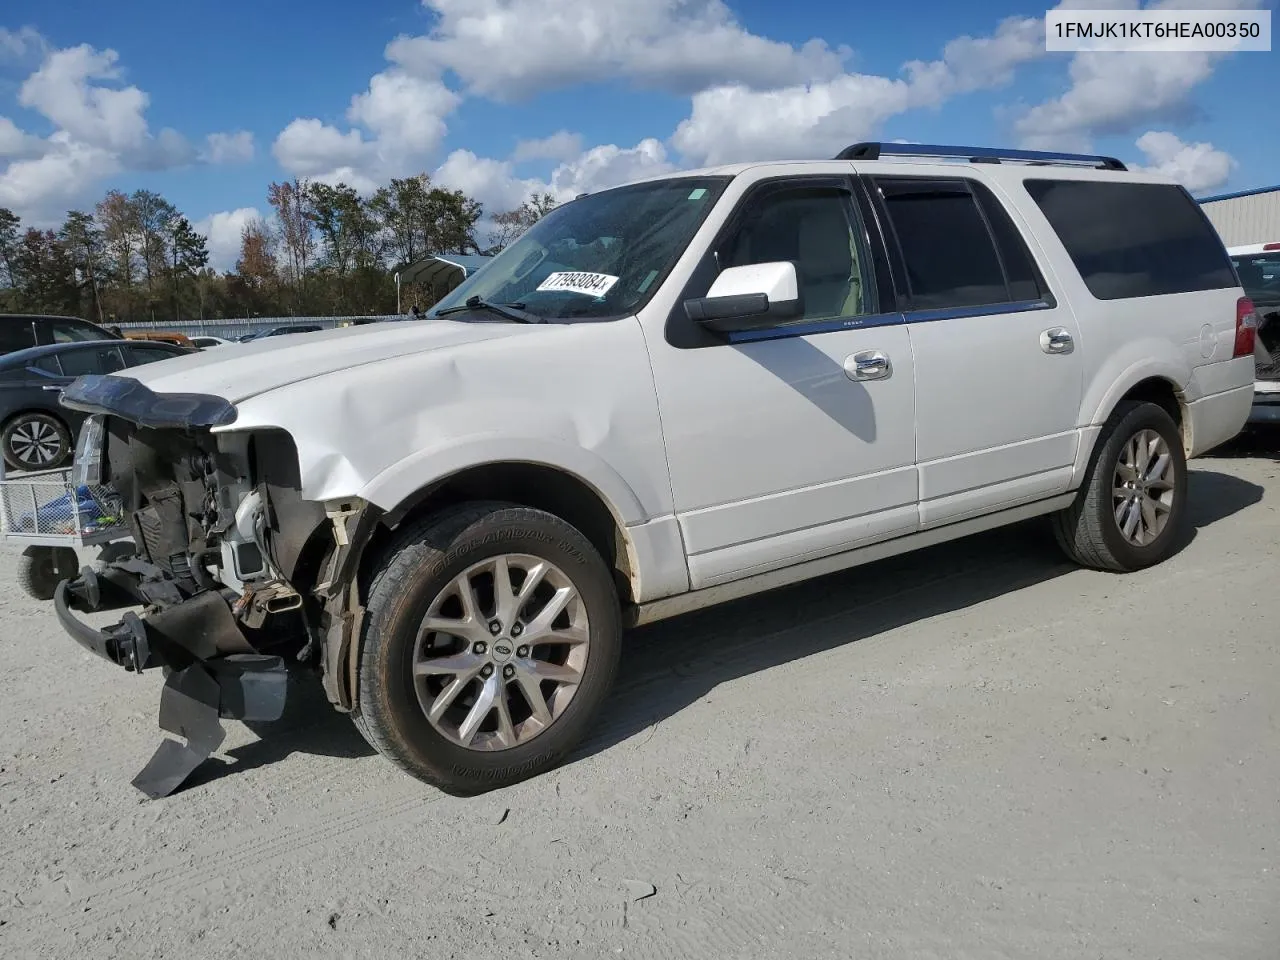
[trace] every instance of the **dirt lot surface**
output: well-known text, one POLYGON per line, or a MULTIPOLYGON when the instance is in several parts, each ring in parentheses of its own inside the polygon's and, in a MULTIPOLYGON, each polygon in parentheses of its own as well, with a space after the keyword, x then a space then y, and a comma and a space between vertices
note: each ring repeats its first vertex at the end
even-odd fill
POLYGON ((3 694, 0 698, 0 956, 7 958, 391 957, 914 958, 1275 958, 1280 955, 1280 598, 1277 553, 1280 444, 1253 442, 1193 465, 1194 537, 1171 562, 1124 578, 1077 570, 1063 562, 1038 524, 1002 531, 644 629, 632 635, 615 699, 599 731, 570 764, 542 778, 470 801, 441 796, 379 760, 313 687, 298 686, 284 721, 252 730, 234 723, 222 754, 181 794, 148 803, 128 783, 156 746, 159 674, 132 677, 80 650, 60 633, 49 606, 30 601, 13 587, 13 552, 0 553, 3 694))

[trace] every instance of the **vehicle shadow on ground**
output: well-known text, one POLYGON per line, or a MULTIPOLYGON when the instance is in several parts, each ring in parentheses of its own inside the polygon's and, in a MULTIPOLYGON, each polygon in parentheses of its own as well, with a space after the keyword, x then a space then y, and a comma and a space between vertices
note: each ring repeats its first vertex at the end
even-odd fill
POLYGON ((335 711, 325 696, 319 680, 311 676, 291 675, 284 714, 280 720, 269 723, 247 722, 243 724, 260 738, 253 742, 225 750, 205 761, 188 779, 182 789, 186 790, 284 760, 294 753, 349 759, 371 756, 375 752, 357 731, 349 716, 335 711))
MULTIPOLYGON (((935 616, 955 612, 1078 569, 1061 555, 1043 518, 834 574, 628 632, 614 692, 606 704, 600 726, 569 759, 571 763, 626 741, 704 697, 722 683, 935 616)), ((274 723, 246 724, 261 739, 221 752, 203 764, 186 782, 185 790, 281 761, 295 753, 354 759, 374 754, 347 716, 332 710, 316 678, 292 675, 284 717, 274 723)), ((1263 499, 1263 488, 1239 478, 1199 468, 1192 473, 1189 531, 1183 548, 1194 540, 1196 531, 1238 513, 1263 499)))
POLYGON ((1205 456, 1205 460, 1224 459, 1243 459, 1250 458, 1280 461, 1280 425, 1268 424, 1254 424, 1248 426, 1234 438, 1221 446, 1210 451, 1205 456))
MULTIPOLYGON (((917 622, 973 607, 1000 596, 1077 571, 1058 549, 1047 521, 1042 518, 919 551, 634 630, 627 637, 614 694, 606 705, 601 725, 572 756, 570 763, 610 748, 649 729, 712 692, 720 684, 917 622)), ((1182 550, 1195 540, 1196 532, 1260 502, 1264 489, 1243 479, 1198 468, 1191 475, 1190 522, 1182 550)))

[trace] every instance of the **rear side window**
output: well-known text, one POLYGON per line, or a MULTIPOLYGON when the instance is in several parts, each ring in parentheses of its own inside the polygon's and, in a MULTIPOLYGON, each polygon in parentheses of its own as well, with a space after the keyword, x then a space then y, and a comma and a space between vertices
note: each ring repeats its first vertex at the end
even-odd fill
POLYGON ((1107 300, 1166 295, 1234 287, 1237 281, 1220 239, 1193 199, 1181 188, 1175 185, 1029 179, 1024 185, 1057 234, 1090 292, 1098 299, 1107 300))
POLYGON ((9 320, 0 320, 0 352, 11 352, 36 346, 34 331, 32 324, 29 320, 13 319, 9 320))
POLYGON ((115 372, 125 368, 117 346, 108 346, 97 349, 78 349, 60 353, 59 358, 64 375, 72 377, 90 374, 103 374, 115 372))
POLYGON ((52 343, 65 343, 109 339, 109 335, 101 329, 89 323, 58 319, 48 321, 51 339, 52 343))
POLYGON ((1036 300, 1043 296, 1044 286, 1027 246, 1000 202, 981 184, 966 180, 876 178, 875 183, 884 202, 907 275, 911 310, 958 308, 1036 300))

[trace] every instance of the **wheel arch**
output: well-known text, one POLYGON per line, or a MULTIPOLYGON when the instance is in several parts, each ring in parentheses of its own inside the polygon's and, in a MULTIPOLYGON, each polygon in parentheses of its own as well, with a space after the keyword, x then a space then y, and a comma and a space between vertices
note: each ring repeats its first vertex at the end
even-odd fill
POLYGON ((621 515, 600 489, 581 476, 562 467, 539 462, 499 460, 462 467, 415 490, 386 512, 364 549, 358 569, 362 595, 372 567, 396 528, 425 515, 467 502, 482 500, 507 502, 551 513, 578 529, 596 549, 612 572, 624 607, 632 602, 637 594, 638 571, 634 551, 621 515))

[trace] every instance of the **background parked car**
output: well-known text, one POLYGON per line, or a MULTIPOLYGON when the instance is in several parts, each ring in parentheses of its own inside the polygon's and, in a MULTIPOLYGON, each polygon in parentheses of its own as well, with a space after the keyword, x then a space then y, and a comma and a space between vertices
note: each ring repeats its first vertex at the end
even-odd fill
POLYGON ((239 338, 239 342, 247 342, 264 338, 297 333, 314 332, 323 329, 320 324, 298 324, 274 327, 266 330, 248 334, 239 338))
POLYGON ((1245 293, 1253 303, 1257 319, 1257 337, 1255 353, 1255 393, 1249 422, 1280 422, 1280 241, 1232 247, 1228 250, 1245 293))
POLYGON ((0 355, 43 345, 89 341, 114 340, 120 339, 106 329, 79 318, 42 315, 0 314, 0 355))
POLYGON ((228 344, 234 341, 210 335, 200 335, 190 338, 190 343, 198 349, 205 349, 228 344))
POLYGON ((162 342, 174 344, 188 348, 193 347, 192 341, 184 334, 176 332, 139 330, 130 330, 123 333, 124 339, 154 342, 162 342))
POLYGON ((190 353, 191 349, 167 343, 122 341, 112 337, 111 342, 91 341, 40 346, 0 356, 0 437, 5 462, 11 469, 24 470, 54 469, 64 465, 73 453, 73 441, 86 415, 60 406, 59 399, 62 389, 80 375, 112 373, 129 367, 190 353))

